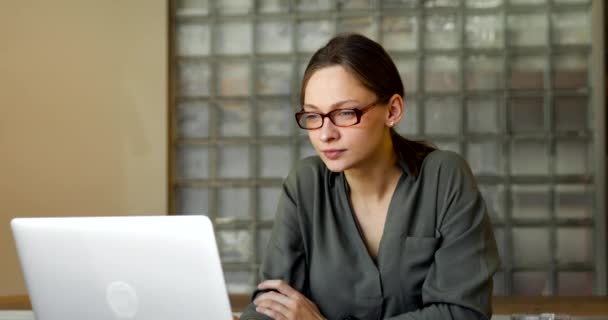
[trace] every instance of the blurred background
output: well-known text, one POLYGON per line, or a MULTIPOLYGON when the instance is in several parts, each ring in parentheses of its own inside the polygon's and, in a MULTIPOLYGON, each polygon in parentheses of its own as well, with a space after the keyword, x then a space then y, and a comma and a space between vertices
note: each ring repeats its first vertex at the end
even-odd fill
POLYGON ((298 159, 314 154, 304 130, 297 128, 292 114, 297 111, 301 76, 312 53, 338 32, 359 32, 381 43, 393 58, 404 80, 406 112, 397 130, 408 138, 430 140, 441 148, 455 151, 467 158, 488 206, 504 266, 495 277, 495 296, 586 296, 607 294, 606 125, 605 3, 600 0, 253 0, 7 1, 0 2, 0 255, 0 296, 26 294, 8 224, 16 216, 168 214, 205 214, 215 222, 229 292, 248 295, 257 283, 258 269, 270 232, 281 182, 298 159))
POLYGON ((604 21, 594 21, 592 1, 497 0, 373 1, 358 0, 278 1, 176 1, 171 8, 172 43, 171 138, 172 167, 171 212, 179 214, 206 214, 215 218, 230 291, 248 293, 256 282, 257 269, 268 239, 281 182, 296 160, 314 153, 303 130, 298 129, 291 115, 298 109, 300 80, 311 54, 338 32, 359 32, 381 43, 395 60, 404 81, 406 113, 397 130, 409 138, 430 140, 442 148, 459 152, 469 161, 489 208, 504 265, 495 278, 495 295, 590 295, 606 291, 605 216, 602 181, 606 158, 604 152, 595 155, 596 143, 605 143, 605 133, 600 137, 595 114, 605 114, 605 104, 593 100, 593 90, 604 91, 604 87, 593 80, 594 53, 600 61, 604 54, 592 37, 604 28, 604 21))

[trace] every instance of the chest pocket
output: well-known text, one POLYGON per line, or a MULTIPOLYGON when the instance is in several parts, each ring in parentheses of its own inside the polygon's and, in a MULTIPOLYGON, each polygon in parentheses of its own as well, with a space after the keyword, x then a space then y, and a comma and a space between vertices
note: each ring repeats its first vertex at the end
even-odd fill
POLYGON ((402 247, 401 254, 401 265, 400 267, 402 295, 415 301, 408 301, 409 303, 418 304, 422 302, 415 300, 420 300, 422 287, 430 268, 434 261, 434 256, 440 242, 440 238, 428 237, 405 237, 402 247))

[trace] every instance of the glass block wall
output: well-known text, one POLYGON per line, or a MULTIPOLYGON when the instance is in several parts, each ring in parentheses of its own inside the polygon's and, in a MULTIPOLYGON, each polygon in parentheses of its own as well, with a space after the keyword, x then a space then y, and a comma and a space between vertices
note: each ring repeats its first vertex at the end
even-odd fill
POLYGON ((171 42, 171 214, 203 214, 211 217, 215 223, 222 260, 230 293, 249 293, 257 283, 258 268, 268 240, 281 182, 297 159, 314 153, 303 130, 298 129, 292 115, 298 108, 298 96, 301 75, 312 53, 338 32, 359 32, 380 42, 394 59, 405 82, 406 116, 397 129, 408 138, 430 140, 441 148, 457 151, 467 159, 477 177, 493 221, 503 265, 495 280, 495 295, 589 295, 605 291, 606 260, 597 247, 597 239, 605 239, 604 212, 597 211, 602 178, 594 174, 599 156, 594 153, 594 112, 598 106, 592 100, 592 0, 315 0, 307 1, 285 0, 170 0, 171 42))

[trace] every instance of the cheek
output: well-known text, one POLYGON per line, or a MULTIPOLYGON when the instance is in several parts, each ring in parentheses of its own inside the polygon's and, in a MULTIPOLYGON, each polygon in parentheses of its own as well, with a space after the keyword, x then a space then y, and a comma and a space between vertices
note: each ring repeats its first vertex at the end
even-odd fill
POLYGON ((357 130, 353 130, 352 135, 351 133, 350 139, 356 142, 370 142, 375 141, 381 136, 382 128, 374 124, 371 124, 364 127, 357 128, 357 130))
POLYGON ((313 142, 317 139, 317 135, 318 136, 316 131, 319 131, 317 130, 307 130, 307 134, 308 136, 312 143, 313 142))
POLYGON ((315 150, 316 148, 317 150, 317 145, 319 142, 319 130, 309 130, 308 132, 308 136, 311 143, 315 150))
POLYGON ((354 133, 349 137, 349 141, 351 145, 356 146, 357 150, 361 153, 365 154, 376 151, 378 146, 382 145, 383 136, 382 132, 382 128, 366 128, 366 130, 362 130, 354 133))

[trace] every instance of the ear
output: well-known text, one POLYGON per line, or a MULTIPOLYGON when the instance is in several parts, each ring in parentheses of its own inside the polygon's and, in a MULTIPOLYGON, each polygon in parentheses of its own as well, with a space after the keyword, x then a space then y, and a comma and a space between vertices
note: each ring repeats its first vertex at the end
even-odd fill
POLYGON ((388 107, 388 111, 385 124, 389 127, 395 127, 401 120, 403 116, 404 110, 404 102, 402 97, 398 94, 394 94, 389 101, 388 107))

